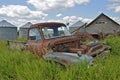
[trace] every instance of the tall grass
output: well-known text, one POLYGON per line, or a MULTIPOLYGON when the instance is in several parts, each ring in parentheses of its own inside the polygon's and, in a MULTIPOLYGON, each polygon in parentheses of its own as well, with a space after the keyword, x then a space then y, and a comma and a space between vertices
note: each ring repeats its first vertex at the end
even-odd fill
POLYGON ((112 48, 112 53, 110 53, 103 58, 96 58, 93 66, 92 66, 88 68, 88 66, 86 63, 80 64, 76 66, 71 65, 70 67, 66 68, 66 69, 60 66, 61 65, 56 65, 56 64, 52 62, 50 63, 45 61, 37 56, 33 54, 28 51, 27 51, 9 50, 8 46, 7 46, 5 41, 0 41, 0 80, 120 80, 120 37, 114 36, 116 37, 110 37, 105 39, 105 40, 112 48))

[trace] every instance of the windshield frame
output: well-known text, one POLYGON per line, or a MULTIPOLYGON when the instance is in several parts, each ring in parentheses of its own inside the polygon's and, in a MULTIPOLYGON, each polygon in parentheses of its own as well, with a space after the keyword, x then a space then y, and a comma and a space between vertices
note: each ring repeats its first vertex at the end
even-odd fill
POLYGON ((56 25, 58 26, 47 26, 42 28, 42 32, 44 39, 50 39, 63 37, 72 36, 72 35, 66 26, 60 25, 56 25), (57 33, 57 30, 59 34, 54 34, 57 33), (49 32, 51 29, 51 33, 49 32), (47 38, 46 36, 47 34, 47 38), (61 29, 60 30, 60 28, 61 28, 61 29), (53 29, 53 30, 52 31, 52 29, 53 29), (62 35, 61 36, 61 34, 62 34, 62 35))

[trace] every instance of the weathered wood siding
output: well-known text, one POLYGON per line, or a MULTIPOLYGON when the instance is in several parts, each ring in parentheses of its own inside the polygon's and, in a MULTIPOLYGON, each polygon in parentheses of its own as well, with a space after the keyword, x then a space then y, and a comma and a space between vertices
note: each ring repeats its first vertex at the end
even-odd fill
POLYGON ((86 32, 93 33, 100 33, 100 32, 108 34, 111 33, 109 34, 113 33, 112 34, 115 32, 120 31, 120 25, 116 23, 109 18, 104 15, 99 16, 97 19, 96 17, 96 21, 95 19, 91 24, 87 26, 86 30, 88 31, 86 32))

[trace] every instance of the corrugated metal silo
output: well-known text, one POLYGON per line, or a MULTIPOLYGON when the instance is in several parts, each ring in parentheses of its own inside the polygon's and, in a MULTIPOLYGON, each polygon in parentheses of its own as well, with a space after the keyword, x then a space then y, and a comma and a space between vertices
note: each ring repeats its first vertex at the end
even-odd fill
POLYGON ((69 27, 69 31, 71 32, 75 29, 83 25, 84 23, 81 21, 77 21, 77 22, 73 24, 70 26, 69 27))
POLYGON ((32 24, 31 22, 27 22, 27 23, 20 27, 19 32, 19 37, 22 38, 26 38, 27 37, 28 29, 32 24))
POLYGON ((17 27, 13 25, 5 20, 2 20, 0 23, 0 39, 3 40, 13 40, 17 38, 17 27))

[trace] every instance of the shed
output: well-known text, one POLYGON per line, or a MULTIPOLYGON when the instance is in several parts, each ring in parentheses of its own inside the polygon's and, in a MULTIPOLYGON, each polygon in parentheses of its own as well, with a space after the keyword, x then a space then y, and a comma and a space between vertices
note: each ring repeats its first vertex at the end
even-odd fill
POLYGON ((82 25, 81 26, 76 28, 71 31, 72 34, 75 34, 87 32, 85 26, 86 28, 87 23, 86 23, 82 25))
POLYGON ((84 30, 84 27, 81 27, 83 25, 85 24, 82 21, 79 20, 79 21, 76 22, 70 26, 69 26, 69 31, 72 32, 74 29, 81 27, 81 30, 84 30), (82 28, 83 28, 83 29, 82 28))
POLYGON ((31 22, 27 22, 27 23, 20 27, 19 32, 19 37, 22 38, 26 38, 27 36, 28 30, 32 24, 31 22))
POLYGON ((17 38, 17 27, 10 23, 5 20, 2 20, 0 23, 0 39, 3 40, 13 40, 17 38))
POLYGON ((102 13, 90 23, 86 26, 86 31, 91 34, 100 34, 98 33, 107 34, 113 34, 120 31, 120 25, 112 19, 104 14, 102 13))

